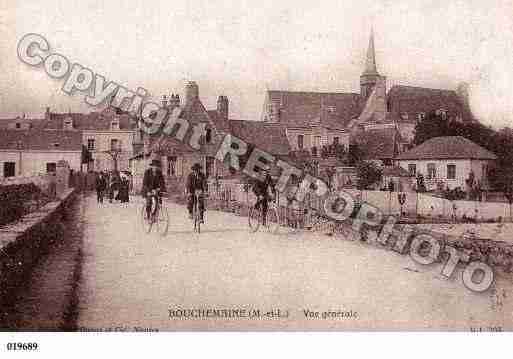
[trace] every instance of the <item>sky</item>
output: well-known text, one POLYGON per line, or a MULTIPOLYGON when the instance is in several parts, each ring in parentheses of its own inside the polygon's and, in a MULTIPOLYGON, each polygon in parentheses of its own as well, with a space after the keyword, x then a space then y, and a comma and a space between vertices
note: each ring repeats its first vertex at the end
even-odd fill
POLYGON ((191 80, 198 82, 200 97, 207 108, 215 108, 218 95, 225 95, 229 97, 231 119, 260 120, 266 89, 283 90, 341 92, 359 92, 359 77, 363 69, 370 30, 374 28, 378 71, 387 78, 388 87, 397 84, 453 89, 463 82, 469 83, 472 110, 483 123, 498 128, 513 124, 513 1, 386 0, 370 1, 239 0, 209 1, 185 0, 149 1, 107 1, 67 0, 25 1, 0 0, 0 117, 10 117, 25 113, 29 116, 42 117, 47 105, 54 111, 88 111, 96 110, 84 103, 84 94, 67 95, 61 91, 63 81, 50 78, 42 69, 23 64, 17 57, 16 44, 27 33, 41 33, 49 42, 52 50, 130 89, 145 88, 158 100, 162 94, 183 93, 185 82, 191 80))

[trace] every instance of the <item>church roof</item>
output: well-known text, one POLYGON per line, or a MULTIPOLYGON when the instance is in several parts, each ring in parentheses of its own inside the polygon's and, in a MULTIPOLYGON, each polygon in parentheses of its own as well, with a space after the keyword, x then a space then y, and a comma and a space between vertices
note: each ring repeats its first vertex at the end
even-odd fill
POLYGON ((279 122, 288 126, 307 127, 318 125, 324 126, 333 129, 345 129, 347 125, 353 118, 358 117, 361 112, 364 105, 364 100, 359 94, 353 93, 334 93, 312 92, 280 91, 272 90, 268 92, 269 102, 277 102, 280 106, 279 122))
POLYGON ((391 111, 399 116, 403 120, 415 121, 419 113, 423 112, 426 114, 430 112, 442 109, 448 111, 449 116, 459 114, 464 119, 471 119, 470 111, 464 106, 462 100, 456 92, 452 90, 438 89, 401 85, 394 85, 388 92, 387 97, 388 101, 391 105, 391 111))
POLYGON ((468 139, 461 136, 444 136, 432 138, 404 153, 403 153, 395 158, 402 160, 415 159, 421 160, 424 159, 472 159, 493 160, 497 159, 497 156, 491 152, 468 139))

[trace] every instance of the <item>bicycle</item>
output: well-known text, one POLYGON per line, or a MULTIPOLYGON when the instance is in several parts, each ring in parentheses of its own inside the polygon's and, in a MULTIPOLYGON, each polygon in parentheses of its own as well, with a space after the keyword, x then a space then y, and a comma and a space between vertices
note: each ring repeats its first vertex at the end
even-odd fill
MULTIPOLYGON (((196 190, 194 194, 193 210, 194 232, 201 233, 202 216, 201 212, 199 209, 199 202, 202 191, 198 190, 196 190)), ((204 220, 205 208, 203 208, 203 222, 204 220)))
POLYGON ((265 225, 264 222, 264 209, 262 204, 258 206, 259 202, 258 202, 253 206, 250 207, 248 215, 248 224, 251 232, 257 232, 260 226, 264 225, 269 232, 275 234, 278 229, 280 224, 278 212, 275 200, 274 199, 268 202, 268 207, 267 211, 265 225))
POLYGON ((141 208, 141 216, 143 227, 148 235, 152 230, 153 226, 156 225, 157 231, 161 236, 165 236, 167 234, 169 225, 169 216, 168 211, 166 207, 162 205, 161 194, 159 191, 153 191, 147 195, 150 196, 152 204, 151 205, 150 215, 148 216, 146 209, 146 200, 143 204, 141 208))

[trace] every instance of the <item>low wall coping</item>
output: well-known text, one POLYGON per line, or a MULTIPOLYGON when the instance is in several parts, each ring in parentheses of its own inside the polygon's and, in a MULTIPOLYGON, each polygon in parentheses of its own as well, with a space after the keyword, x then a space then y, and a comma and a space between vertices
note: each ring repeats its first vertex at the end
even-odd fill
POLYGON ((37 225, 44 221, 50 216, 70 197, 74 190, 75 189, 67 189, 59 200, 50 202, 45 205, 38 210, 22 217, 18 220, 16 222, 10 223, 0 228, 0 252, 6 247, 15 242, 25 233, 37 225))

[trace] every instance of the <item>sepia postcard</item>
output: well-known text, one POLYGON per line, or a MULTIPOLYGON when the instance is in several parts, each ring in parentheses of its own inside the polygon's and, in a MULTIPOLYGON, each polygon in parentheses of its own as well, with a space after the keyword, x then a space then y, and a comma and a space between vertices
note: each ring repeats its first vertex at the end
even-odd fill
MULTIPOLYGON (((265 1, 22 1, 0 1, 0 331, 107 332, 144 333, 188 331, 505 332, 513 330, 513 3, 506 1, 265 1)), ((38 342, 11 342, 6 351, 38 351, 38 342)))

